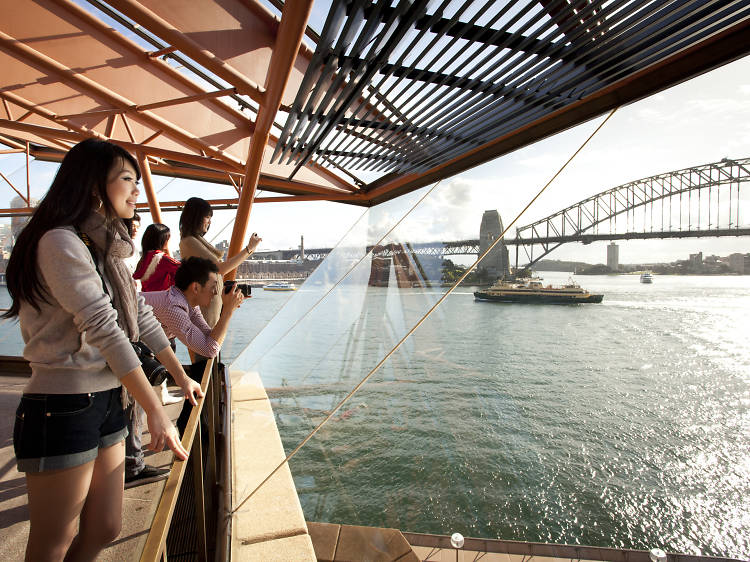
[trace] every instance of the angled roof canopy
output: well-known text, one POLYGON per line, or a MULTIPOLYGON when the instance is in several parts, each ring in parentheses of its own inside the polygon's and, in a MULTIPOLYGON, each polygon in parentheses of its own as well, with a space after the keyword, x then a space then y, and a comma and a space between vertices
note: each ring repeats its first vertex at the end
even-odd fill
POLYGON ((398 0, 368 2, 333 0, 319 35, 306 28, 313 0, 290 0, 284 5, 266 7, 257 0, 88 0, 16 0, 0 20, 0 142, 17 149, 27 146, 34 157, 57 160, 73 143, 90 136, 112 139, 138 155, 153 173, 232 184, 237 188, 239 214, 248 213, 258 187, 284 196, 272 200, 331 200, 363 205, 376 204, 461 171, 750 53, 750 4, 736 1, 520 0, 514 2, 398 0))

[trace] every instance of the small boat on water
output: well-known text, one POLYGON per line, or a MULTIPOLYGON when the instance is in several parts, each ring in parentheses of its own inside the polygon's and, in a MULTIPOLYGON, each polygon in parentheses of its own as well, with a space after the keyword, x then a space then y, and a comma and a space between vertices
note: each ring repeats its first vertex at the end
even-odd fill
POLYGON ((276 281, 262 287, 264 290, 273 291, 292 291, 297 290, 295 286, 287 282, 283 281, 276 281))
POLYGON ((642 283, 649 284, 653 283, 653 277, 650 271, 644 271, 640 276, 640 282, 642 283))
POLYGON ((474 292, 475 299, 481 301, 491 301, 511 303, 575 304, 580 303, 602 303, 603 294, 593 294, 582 288, 572 280, 560 287, 542 284, 541 279, 535 278, 524 278, 510 281, 500 280, 486 290, 474 292))

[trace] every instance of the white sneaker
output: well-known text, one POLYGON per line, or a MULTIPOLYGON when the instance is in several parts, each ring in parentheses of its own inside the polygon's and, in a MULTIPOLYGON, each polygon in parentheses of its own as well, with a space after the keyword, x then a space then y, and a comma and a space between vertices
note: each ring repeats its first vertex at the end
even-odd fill
POLYGON ((167 387, 166 380, 161 383, 161 399, 163 405, 167 405, 176 403, 181 402, 184 398, 171 395, 167 387))

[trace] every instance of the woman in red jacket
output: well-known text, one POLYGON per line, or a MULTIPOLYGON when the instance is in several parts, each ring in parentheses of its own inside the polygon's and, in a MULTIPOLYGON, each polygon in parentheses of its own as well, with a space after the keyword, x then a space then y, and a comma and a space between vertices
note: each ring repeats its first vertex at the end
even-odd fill
MULTIPOLYGON (((171 235, 170 230, 165 224, 155 223, 148 226, 144 232, 141 243, 142 247, 142 256, 137 265, 133 277, 141 282, 141 292, 159 291, 169 289, 174 283, 174 277, 180 262, 167 254, 168 244, 171 235)), ((166 405, 178 402, 183 399, 171 396, 167 387, 166 379, 161 385, 161 392, 162 404, 166 405)), ((174 343, 172 339, 171 343, 174 350, 174 343)))
POLYGON ((169 228, 165 224, 156 223, 148 226, 145 231, 142 238, 142 256, 132 277, 141 282, 143 292, 157 291, 169 289, 174 283, 174 274, 181 263, 167 254, 168 243, 171 234, 169 228))

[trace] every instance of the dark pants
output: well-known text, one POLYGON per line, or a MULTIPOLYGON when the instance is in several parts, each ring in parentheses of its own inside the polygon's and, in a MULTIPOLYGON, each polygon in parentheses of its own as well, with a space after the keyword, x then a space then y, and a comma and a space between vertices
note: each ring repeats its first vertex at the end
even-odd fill
POLYGON ((130 402, 125 411, 129 434, 125 442, 125 470, 126 476, 134 476, 140 473, 145 467, 144 454, 142 448, 142 442, 143 420, 144 412, 141 406, 130 398, 130 402))
MULTIPOLYGON (((185 400, 182 410, 177 420, 176 425, 181 436, 182 436, 187 425, 193 407, 189 401, 185 400)), ((202 359, 192 364, 187 374, 196 382, 200 383, 207 363, 207 359, 202 359)), ((201 431, 205 433, 207 427, 203 419, 201 419, 201 431)), ((205 417, 205 410, 201 417, 205 417)))
MULTIPOLYGON (((141 406, 134 401, 133 397, 129 395, 130 402, 125 411, 125 415, 129 432, 127 439, 126 437, 125 470, 126 476, 134 476, 140 473, 145 467, 144 454, 142 448, 142 437, 144 417, 145 412, 141 406)), ((169 338, 170 346, 174 352, 176 348, 175 338, 169 338)))

